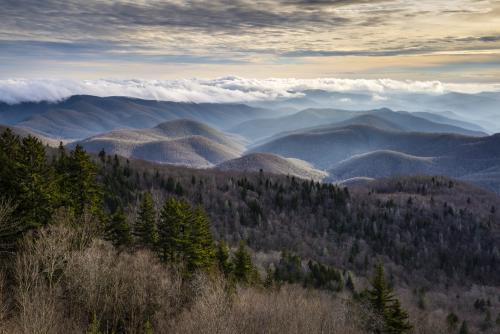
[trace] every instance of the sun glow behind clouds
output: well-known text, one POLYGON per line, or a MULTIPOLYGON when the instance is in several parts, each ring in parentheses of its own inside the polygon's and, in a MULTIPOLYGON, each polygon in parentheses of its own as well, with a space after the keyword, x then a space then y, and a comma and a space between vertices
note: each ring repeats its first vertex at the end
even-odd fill
POLYGON ((105 77, 168 79, 194 77, 213 77, 231 74, 256 77, 298 77, 305 78, 328 77, 369 78, 390 77, 394 79, 493 82, 500 73, 500 0, 342 0, 320 1, 298 0, 143 0, 139 1, 69 0, 18 0, 3 2, 0 12, 0 77, 46 78, 59 77, 94 79, 105 77))
POLYGON ((443 94, 449 92, 476 93, 483 92, 500 91, 500 84, 469 83, 461 84, 444 83, 439 81, 401 81, 389 79, 370 80, 366 79, 342 79, 334 78, 300 79, 291 78, 249 79, 238 77, 223 77, 214 79, 156 80, 112 80, 108 79, 92 80, 76 80, 12 79, 0 80, 0 101, 12 104, 27 101, 58 101, 73 95, 82 94, 100 96, 125 96, 146 99, 182 102, 206 102, 219 103, 265 101, 303 96, 303 92, 309 90, 322 90, 330 92, 361 92, 370 93, 379 101, 385 99, 385 95, 405 93, 443 94))

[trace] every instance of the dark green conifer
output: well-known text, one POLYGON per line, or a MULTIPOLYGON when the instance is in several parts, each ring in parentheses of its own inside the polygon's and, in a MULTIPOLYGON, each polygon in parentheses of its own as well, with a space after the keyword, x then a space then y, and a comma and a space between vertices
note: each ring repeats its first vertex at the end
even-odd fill
POLYGON ((20 152, 20 158, 15 173, 13 176, 18 188, 16 203, 18 203, 18 207, 22 212, 21 217, 25 222, 27 227, 36 227, 46 224, 50 221, 57 199, 57 190, 55 180, 55 176, 53 168, 49 166, 46 160, 45 151, 44 147, 40 140, 31 136, 23 138, 20 152))
POLYGON ((235 254, 234 265, 234 273, 235 279, 239 282, 246 284, 251 283, 254 275, 254 268, 251 257, 246 248, 245 244, 242 240, 239 245, 238 249, 235 254))
POLYGON ((189 219, 189 223, 187 226, 187 234, 186 232, 187 239, 185 253, 187 269, 191 272, 198 270, 207 270, 214 264, 215 256, 215 249, 212 234, 210 228, 210 223, 204 211, 200 207, 193 209, 190 208, 189 219))
POLYGON ((375 332, 382 333, 399 334, 408 333, 412 327, 409 322, 408 314, 402 309, 399 301, 395 297, 385 278, 383 266, 380 264, 376 266, 375 274, 372 281, 372 289, 367 291, 366 294, 367 298, 375 313, 383 322, 382 328, 376 329, 375 332))
POLYGON ((177 263, 181 262, 185 264, 189 274, 197 270, 205 270, 209 268, 214 264, 215 256, 215 250, 210 229, 210 223, 205 213, 200 208, 192 209, 188 203, 182 200, 178 200, 174 198, 170 198, 165 203, 161 211, 158 227, 158 237, 159 235, 158 247, 159 255, 163 261, 177 263))
POLYGON ((224 240, 221 240, 218 244, 217 246, 216 257, 219 268, 226 278, 230 276, 232 273, 233 269, 233 265, 230 259, 230 254, 229 249, 224 240))
POLYGON ((408 333, 412 328, 409 322, 409 317, 407 311, 403 310, 400 304, 399 300, 395 299, 393 303, 389 306, 388 315, 386 318, 386 328, 385 332, 388 333, 393 334, 408 333))
POLYGON ((156 224, 156 214, 153 200, 152 196, 149 192, 144 194, 144 196, 139 208, 137 219, 134 228, 134 235, 136 238, 139 245, 146 247, 152 248, 155 246, 158 239, 158 234, 156 224))
POLYGON ((110 218, 108 223, 107 230, 108 238, 112 241, 115 246, 128 246, 131 244, 132 240, 131 232, 129 224, 127 223, 126 216, 122 208, 118 208, 116 212, 110 218))
POLYGON ((97 183, 97 167, 92 161, 89 155, 85 152, 81 146, 77 145, 75 149, 72 151, 67 159, 67 164, 66 173, 62 181, 61 188, 62 192, 67 192, 69 201, 69 205, 78 217, 86 210, 94 214, 100 214, 102 207, 102 192, 97 183))
POLYGON ((166 200, 161 210, 158 225, 158 236, 159 240, 158 247, 159 254, 161 259, 166 262, 180 262, 183 260, 182 256, 185 249, 187 240, 186 236, 189 213, 189 207, 187 203, 183 201, 179 201, 173 197, 166 200))

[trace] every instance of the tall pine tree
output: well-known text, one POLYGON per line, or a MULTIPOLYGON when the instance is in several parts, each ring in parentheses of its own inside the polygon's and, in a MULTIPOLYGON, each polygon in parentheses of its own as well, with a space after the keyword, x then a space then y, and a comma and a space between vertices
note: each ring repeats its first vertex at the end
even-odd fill
POLYGON ((256 273, 252 261, 251 257, 249 253, 246 248, 245 243, 241 241, 237 250, 235 254, 234 265, 234 276, 237 281, 246 284, 252 283, 256 279, 255 275, 256 273))
POLYGON ((9 130, 6 130, 0 138, 0 193, 4 195, 8 195, 16 207, 15 214, 22 222, 22 228, 25 230, 43 225, 49 223, 53 212, 57 202, 57 195, 54 169, 47 163, 44 146, 37 138, 30 136, 21 139, 9 130))
POLYGON ((409 322, 408 315, 401 307, 400 303, 395 297, 385 278, 383 266, 381 264, 376 266, 375 274, 372 280, 372 289, 367 291, 366 294, 367 298, 373 309, 375 314, 379 317, 382 322, 382 328, 374 328, 375 333, 400 334, 408 333, 412 327, 409 322))
POLYGON ((95 215, 100 215, 102 208, 102 191, 97 182, 97 167, 81 146, 77 145, 66 159, 65 166, 66 172, 62 181, 62 191, 67 192, 68 202, 69 206, 73 209, 75 214, 79 216, 86 210, 95 215))
POLYGON ((189 206, 186 202, 178 200, 172 197, 166 200, 161 210, 158 225, 158 250, 161 259, 166 262, 183 262, 183 253, 186 247, 187 238, 186 234, 189 214, 189 206))
POLYGON ((232 273, 233 269, 233 265, 230 258, 230 254, 229 249, 224 240, 219 241, 219 242, 217 246, 216 257, 219 268, 219 270, 223 273, 226 278, 230 276, 232 273))
POLYGON ((137 219, 134 228, 134 235, 136 238, 138 244, 144 247, 154 248, 157 242, 158 238, 158 233, 156 223, 156 213, 153 200, 151 193, 144 193, 144 196, 139 208, 137 219))
POLYGON ((132 238, 129 224, 127 222, 126 216, 122 208, 118 208, 116 212, 112 214, 108 221, 107 228, 107 235, 108 239, 112 241, 115 246, 128 246, 132 243, 132 238))
POLYGON ((214 265, 215 255, 215 249, 212 234, 210 228, 210 223, 206 214, 200 207, 194 209, 190 209, 189 222, 186 235, 187 239, 185 254, 187 267, 189 271, 193 272, 197 270, 206 270, 214 265))
POLYGON ((188 203, 182 200, 178 200, 174 198, 170 198, 165 203, 160 213, 160 217, 158 225, 158 247, 159 254, 163 261, 185 264, 189 273, 199 270, 205 270, 209 268, 214 264, 215 256, 215 251, 209 221, 205 214, 200 208, 196 209, 192 209, 188 203))

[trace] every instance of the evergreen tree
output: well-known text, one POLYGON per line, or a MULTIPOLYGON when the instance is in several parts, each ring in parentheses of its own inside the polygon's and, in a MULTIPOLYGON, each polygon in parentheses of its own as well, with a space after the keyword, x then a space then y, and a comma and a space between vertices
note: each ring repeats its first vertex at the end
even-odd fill
POLYGON ((400 304, 399 300, 395 299, 392 304, 389 308, 389 312, 388 316, 386 320, 386 328, 385 332, 388 333, 393 334, 408 333, 412 328, 409 322, 409 317, 407 311, 403 310, 400 304))
POLYGON ((156 244, 158 238, 158 234, 156 224, 156 214, 153 199, 150 193, 145 193, 143 199, 139 208, 138 216, 134 228, 134 234, 137 239, 138 243, 142 246, 153 248, 156 244))
POLYGON ((189 214, 189 207, 187 203, 183 201, 179 201, 173 197, 168 199, 167 199, 161 210, 158 226, 158 239, 159 237, 158 248, 159 253, 161 259, 166 262, 179 262, 183 261, 182 255, 186 247, 185 244, 187 240, 185 233, 187 230, 187 226, 189 214))
POLYGON ((70 153, 66 163, 66 173, 61 185, 61 191, 67 193, 69 205, 77 216, 81 215, 86 210, 97 215, 101 214, 102 204, 102 192, 97 182, 97 167, 92 161, 89 155, 85 152, 81 146, 77 145, 75 149, 70 153))
POLYGON ((304 284, 312 286, 318 289, 325 289, 333 291, 340 291, 343 287, 343 283, 341 275, 339 271, 334 268, 329 267, 320 263, 316 263, 309 261, 308 265, 309 271, 304 284))
POLYGON ((276 282, 280 282, 297 283, 301 282, 304 278, 304 272, 302 266, 302 261, 299 256, 283 250, 280 260, 275 269, 274 273, 276 282))
POLYGON ((20 232, 49 223, 54 209, 58 200, 54 169, 46 162, 45 149, 41 141, 34 137, 28 136, 21 140, 18 136, 14 135, 10 130, 6 130, 0 138, 0 194, 9 196, 16 206, 15 215, 22 223, 20 232))
POLYGON ((215 249, 212 234, 210 228, 210 223, 204 211, 199 207, 190 211, 189 218, 189 223, 187 227, 187 239, 185 255, 187 268, 191 272, 202 269, 208 269, 214 264, 215 256, 215 249))
POLYGON ((26 228, 37 227, 49 223, 55 206, 57 202, 57 190, 54 170, 49 165, 46 160, 44 145, 35 137, 29 136, 22 139, 18 162, 14 163, 16 168, 14 174, 10 176, 11 180, 16 183, 16 191, 7 193, 10 195, 14 195, 19 215, 24 222, 26 228))
POLYGON ((107 230, 108 239, 112 241, 115 246, 129 246, 132 240, 130 228, 128 222, 127 224, 126 216, 122 208, 119 208, 111 217, 109 220, 107 230))
POLYGON ((19 159, 20 161, 21 141, 19 136, 14 135, 8 127, 0 137, 0 192, 4 196, 8 195, 13 199, 19 192, 18 184, 16 178, 16 171, 20 164, 19 159))
POLYGON ((216 253, 216 257, 219 268, 226 278, 230 276, 232 273, 233 269, 233 265, 230 260, 230 254, 229 249, 225 242, 222 239, 218 244, 216 253))
POLYGON ((395 297, 385 278, 384 270, 382 265, 377 265, 372 283, 372 289, 367 291, 366 294, 368 300, 377 316, 382 320, 383 324, 382 328, 376 328, 374 332, 379 333, 397 334, 408 333, 412 327, 409 323, 408 315, 401 307, 400 303, 395 297))
POLYGON ((246 284, 250 283, 252 281, 254 274, 254 268, 251 257, 246 248, 245 243, 241 241, 238 249, 235 254, 234 265, 234 275, 237 281, 246 284))
POLYGON ((384 270, 382 265, 377 265, 375 270, 375 274, 372 280, 372 289, 368 291, 368 298, 371 304, 375 310, 380 311, 380 313, 384 313, 390 303, 394 302, 394 297, 391 290, 388 285, 385 278, 384 270))
POLYGON ((48 224, 59 201, 56 184, 55 171, 47 161, 44 146, 36 137, 28 136, 22 139, 7 128, 0 137, 0 196, 5 196, 4 200, 8 201, 11 208, 10 220, 2 228, 0 243, 13 250, 17 241, 27 230, 48 224))
POLYGON ((174 198, 170 198, 165 203, 161 211, 158 227, 158 249, 160 257, 165 261, 178 262, 184 263, 189 273, 199 270, 205 270, 209 268, 214 264, 215 256, 215 250, 210 229, 210 223, 205 213, 200 209, 192 209, 188 203, 182 200, 178 200, 174 198))

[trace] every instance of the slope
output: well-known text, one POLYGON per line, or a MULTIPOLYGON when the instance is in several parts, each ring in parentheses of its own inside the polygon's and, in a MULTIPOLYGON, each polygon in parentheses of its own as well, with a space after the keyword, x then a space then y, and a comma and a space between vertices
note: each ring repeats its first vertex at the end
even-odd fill
POLYGON ((138 129, 143 128, 149 128, 165 121, 183 118, 201 121, 220 129, 228 128, 244 121, 273 114, 271 111, 255 108, 240 104, 183 103, 145 100, 124 97, 100 97, 80 95, 71 97, 66 100, 56 103, 41 102, 37 103, 25 103, 14 105, 1 104, 0 109, 0 123, 21 126, 33 129, 48 136, 52 136, 70 139, 82 139, 100 133, 120 128, 138 129))
POLYGON ((257 172, 261 171, 272 174, 281 174, 295 176, 301 178, 308 179, 321 180, 327 175, 325 172, 314 169, 309 163, 298 159, 286 158, 277 155, 266 153, 252 153, 236 159, 226 161, 221 163, 216 166, 217 169, 223 171, 240 171, 257 172))
POLYGON ((359 125, 374 126, 384 130, 435 133, 451 133, 472 136, 483 136, 487 135, 485 132, 464 128, 444 122, 436 122, 423 117, 418 117, 415 113, 411 113, 400 111, 396 112, 386 108, 364 111, 352 111, 333 109, 307 109, 292 115, 271 119, 260 119, 248 121, 230 129, 231 132, 237 133, 249 139, 256 141, 262 140, 266 138, 275 138, 287 133, 298 131, 309 130, 313 128, 335 127, 341 127, 351 125, 359 125))
POLYGON ((329 175, 329 179, 334 181, 350 179, 361 177, 376 178, 383 178, 395 176, 406 175, 424 174, 431 175, 440 174, 443 172, 436 163, 437 158, 422 157, 418 157, 398 152, 385 150, 381 150, 353 156, 351 158, 341 162, 328 171, 329 175))
POLYGON ((270 141, 262 145, 252 148, 253 152, 267 152, 300 159, 310 162, 318 168, 325 169, 331 168, 338 163, 355 155, 381 150, 391 150, 422 157, 453 157, 464 163, 474 162, 474 166, 486 168, 490 164, 495 163, 500 154, 500 136, 474 137, 451 134, 439 134, 412 132, 405 132, 387 131, 372 127, 355 125, 344 127, 328 127, 290 134, 270 141))
POLYGON ((89 151, 95 153, 103 150, 109 154, 117 154, 128 158, 132 157, 164 163, 186 165, 194 167, 209 167, 222 161, 240 156, 244 148, 244 143, 236 138, 199 122, 181 119, 162 123, 150 129, 134 130, 117 130, 97 135, 68 145, 73 148, 77 143, 89 151))

